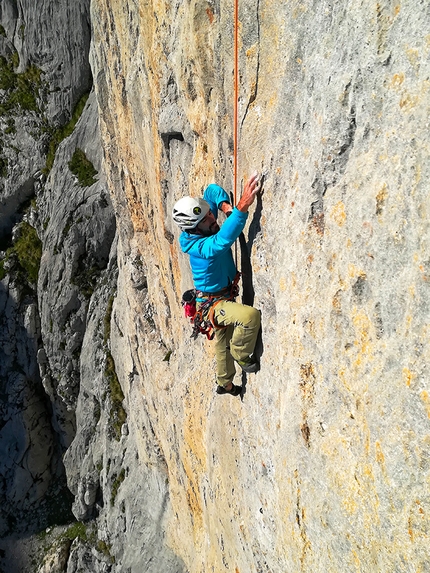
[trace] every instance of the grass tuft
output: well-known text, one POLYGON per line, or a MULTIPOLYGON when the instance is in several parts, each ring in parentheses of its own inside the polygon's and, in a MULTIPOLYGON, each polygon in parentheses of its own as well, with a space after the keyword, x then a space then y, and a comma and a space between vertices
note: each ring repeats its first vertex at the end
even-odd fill
POLYGON ((0 58, 0 88, 6 92, 0 105, 0 113, 5 114, 16 108, 23 110, 41 112, 38 104, 39 90, 42 85, 41 77, 42 71, 34 65, 28 66, 24 72, 18 74, 14 70, 19 63, 19 56, 14 54, 9 60, 2 56, 0 58))
POLYGON ((78 178, 79 184, 83 187, 87 187, 92 185, 98 180, 94 178, 98 173, 94 167, 92 163, 86 156, 83 150, 76 148, 71 159, 68 164, 70 171, 78 178))
POLYGON ((22 222, 19 228, 19 234, 13 245, 6 250, 6 254, 4 258, 0 263, 0 281, 4 278, 6 274, 4 267, 4 263, 10 259, 14 258, 18 264, 18 274, 22 276, 23 281, 30 285, 37 285, 38 275, 42 253, 42 244, 35 229, 26 222, 22 222))

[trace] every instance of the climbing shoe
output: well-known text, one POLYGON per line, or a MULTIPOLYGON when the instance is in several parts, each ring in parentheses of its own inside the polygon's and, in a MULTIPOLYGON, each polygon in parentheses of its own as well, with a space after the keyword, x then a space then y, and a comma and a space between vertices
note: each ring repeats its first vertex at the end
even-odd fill
POLYGON ((260 364, 255 358, 251 357, 247 360, 243 361, 238 361, 238 363, 242 369, 245 373, 255 373, 259 371, 260 369, 260 364))
POLYGON ((227 394, 229 394, 233 396, 237 396, 241 394, 242 388, 243 387, 239 386, 232 385, 232 388, 229 390, 227 390, 223 387, 218 385, 217 388, 216 393, 220 395, 227 394))

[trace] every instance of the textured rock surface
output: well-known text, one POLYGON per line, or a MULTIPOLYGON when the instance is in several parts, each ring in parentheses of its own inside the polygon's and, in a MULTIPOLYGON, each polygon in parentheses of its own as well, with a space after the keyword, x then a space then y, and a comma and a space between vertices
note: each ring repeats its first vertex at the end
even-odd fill
MULTIPOLYGON (((95 90, 74 133, 60 146, 49 178, 36 183, 38 216, 31 215, 44 244, 38 286, 38 304, 28 299, 9 322, 13 299, 0 292, 3 352, 11 362, 18 353, 31 375, 9 386, 25 397, 33 380, 41 380, 52 407, 52 440, 61 442, 75 517, 86 523, 53 543, 38 571, 137 573, 286 572, 427 571, 429 567, 430 402, 426 369, 429 362, 429 94, 429 11, 425 1, 394 3, 269 2, 254 0, 240 6, 240 175, 244 177, 257 167, 267 171, 264 194, 253 207, 238 256, 243 270, 243 299, 262 309, 262 372, 248 377, 243 401, 215 395, 214 348, 202 339, 193 343, 179 303, 181 292, 192 285, 187 259, 179 252, 170 213, 174 201, 186 192, 197 196, 212 181, 232 189, 232 5, 221 1, 115 3, 95 0, 90 5, 93 36, 91 59, 95 90), (98 171, 98 183, 81 188, 67 166, 76 147, 83 149, 98 171), (19 352, 7 344, 7 332, 22 332, 19 352)), ((88 40, 85 4, 41 3, 45 13, 77 48, 78 55, 27 31, 35 51, 39 42, 55 66, 83 65, 79 81, 69 69, 61 92, 69 103, 45 112, 55 121, 61 108, 69 109, 89 75, 79 53, 88 40), (65 26, 70 10, 81 27, 65 26)), ((22 62, 43 62, 16 39, 21 22, 39 21, 30 3, 3 2, 0 17, 7 37, 2 50, 17 48, 22 62)), ((31 473, 43 474, 45 457, 25 446, 40 440, 23 430, 21 449, 30 460, 31 473)), ((18 543, 9 554, 9 570, 21 570, 18 543)), ((33 182, 35 170, 22 163, 22 178, 33 182)), ((16 471, 16 491, 23 492, 26 475, 16 471)), ((41 430, 47 420, 31 401, 41 430)), ((39 495, 41 485, 28 481, 28 491, 39 495)), ((8 275, 1 282, 4 291, 12 288, 8 275)), ((11 398, 6 407, 16 410, 21 403, 11 398)), ((7 207, 15 199, 3 194, 7 207)), ((3 375, 11 375, 7 360, 3 375)))
MULTIPOLYGON (((252 211, 245 236, 253 272, 245 278, 246 294, 262 312, 264 349, 261 374, 249 377, 244 402, 214 398, 213 351, 209 344, 190 344, 178 301, 181 289, 191 286, 187 263, 178 251, 169 212, 174 201, 187 189, 194 195, 213 180, 231 189, 232 7, 224 2, 128 3, 126 8, 97 0, 91 5, 94 31, 93 68, 100 111, 107 175, 118 222, 119 287, 113 312, 125 337, 114 337, 112 346, 130 417, 142 415, 134 408, 134 391, 143 395, 154 433, 167 463, 170 495, 169 543, 191 571, 285 571, 427 570, 430 565, 428 549, 429 403, 427 379, 429 298, 428 155, 429 68, 428 9, 426 2, 378 3, 248 2, 241 15, 240 173, 245 175, 256 167, 268 170, 264 195, 252 211), (145 299, 133 283, 133 259, 139 253, 149 288, 145 299), (167 349, 173 351, 169 361, 162 361, 167 349)), ((143 448, 131 423, 128 438, 143 448)))
POLYGON ((40 340, 40 328, 35 300, 28 296, 23 298, 20 288, 14 282, 5 280, 0 285, 0 373, 2 398, 0 404, 0 472, 1 476, 0 495, 2 502, 2 510, 0 522, 0 535, 3 536, 11 531, 22 529, 20 521, 24 515, 30 516, 40 506, 52 487, 52 478, 61 474, 58 465, 58 453, 55 440, 50 423, 50 418, 37 366, 36 353, 40 340))
POLYGON ((43 372, 44 386, 53 403, 57 429, 61 434, 64 447, 68 447, 75 434, 74 412, 79 391, 81 349, 86 327, 86 318, 89 300, 102 270, 107 266, 110 248, 115 232, 115 223, 109 198, 101 176, 96 184, 83 188, 67 166, 76 148, 82 148, 97 170, 100 169, 100 142, 98 130, 96 104, 92 95, 88 103, 72 135, 60 145, 52 171, 45 185, 38 190, 37 201, 39 212, 39 225, 44 247, 39 275, 39 299, 44 348, 46 361, 43 372))
MULTIPOLYGON (((3 132, 0 138, 0 159, 7 161, 7 177, 0 182, 0 236, 10 231, 16 212, 23 201, 33 194, 34 176, 45 164, 50 130, 64 124, 70 119, 74 107, 81 96, 90 89, 92 80, 88 60, 90 37, 89 0, 80 0, 71 3, 58 1, 44 0, 36 4, 30 0, 3 0, 0 7, 0 20, 5 35, 0 35, 0 55, 10 59, 15 52, 18 64, 13 70, 22 77, 30 65, 41 71, 40 82, 36 89, 33 83, 32 89, 38 96, 33 109, 27 109, 18 97, 11 110, 0 113, 0 123, 3 132), (14 128, 7 130, 11 122, 14 128)), ((7 95, 0 89, 0 104, 4 103, 7 95)))
MULTIPOLYGON (((21 534, 41 527, 52 519, 59 520, 61 501, 68 498, 64 496, 65 478, 57 433, 51 422, 53 404, 47 398, 42 382, 46 368, 46 354, 42 346, 42 332, 35 285, 28 282, 17 268, 16 257, 10 257, 4 252, 14 224, 23 219, 24 204, 44 182, 40 168, 45 166, 47 145, 54 129, 68 120, 78 99, 92 85, 88 57, 90 35, 89 31, 88 2, 75 2, 71 8, 50 2, 33 3, 4 0, 0 7, 1 32, 0 37, 1 72, 0 109, 0 238, 2 242, 0 294, 0 369, 1 395, 0 399, 1 505, 0 530, 2 538, 9 533, 21 534), (73 16, 75 26, 64 26, 65 22, 73 16)), ((37 226, 37 214, 33 204, 24 217, 28 225, 37 226)), ((21 231, 19 224, 13 230, 14 241, 21 231)), ((15 554, 12 561, 18 569, 21 564, 15 554)), ((66 508, 66 514, 70 520, 70 508, 66 508)))
MULTIPOLYGON (((72 519, 70 494, 66 488, 62 456, 66 439, 60 440, 61 428, 58 423, 63 405, 53 385, 48 387, 49 361, 43 345, 44 334, 39 313, 36 284, 28 279, 17 261, 16 253, 10 256, 10 248, 14 251, 17 238, 22 234, 22 224, 15 225, 12 232, 13 246, 9 236, 14 223, 24 218, 27 228, 38 227, 40 236, 48 228, 47 221, 40 222, 34 199, 29 209, 24 200, 42 191, 46 179, 40 170, 46 163, 47 144, 54 130, 69 119, 78 99, 92 85, 88 59, 89 33, 88 3, 78 2, 69 7, 60 3, 44 2, 35 5, 29 2, 10 2, 6 0, 0 6, 1 33, 0 38, 1 73, 0 110, 0 161, 1 165, 0 192, 0 235, 2 251, 0 255, 0 446, 1 458, 0 503, 1 557, 6 557, 5 569, 13 571, 33 570, 29 557, 34 542, 23 538, 49 524, 72 519), (74 21, 74 27, 67 23, 71 17, 74 21)), ((68 431, 73 434, 74 413, 70 412, 68 431)), ((33 243, 24 253, 25 257, 32 256, 33 243)), ((61 188, 64 197, 68 196, 68 187, 61 188)), ((58 226, 59 242, 64 227, 58 226)), ((64 355, 59 339, 57 351, 64 355)), ((106 250, 113 236, 106 237, 106 250)), ((69 184, 77 185, 70 174, 69 184)), ((93 129, 98 124, 94 114, 93 129)), ((97 139, 97 148, 100 155, 100 145, 97 139)))

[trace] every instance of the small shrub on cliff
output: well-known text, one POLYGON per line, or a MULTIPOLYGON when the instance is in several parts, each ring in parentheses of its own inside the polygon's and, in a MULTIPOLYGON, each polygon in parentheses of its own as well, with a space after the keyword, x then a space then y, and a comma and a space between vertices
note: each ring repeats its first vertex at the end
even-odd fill
POLYGON ((42 253, 42 244, 35 229, 27 223, 23 222, 20 228, 20 234, 14 245, 13 249, 17 256, 20 266, 24 269, 29 283, 36 284, 37 282, 38 275, 42 253))
POLYGON ((5 94, 0 105, 0 112, 4 114, 14 109, 19 108, 23 110, 30 111, 41 112, 38 105, 39 91, 42 85, 41 76, 41 70, 34 65, 28 66, 24 72, 20 73, 15 73, 14 68, 17 63, 17 59, 15 55, 8 59, 0 56, 0 89, 5 90, 5 94))
POLYGON ((12 267, 17 275, 21 277, 21 282, 30 285, 35 285, 37 281, 42 251, 42 244, 35 229, 26 222, 22 222, 19 228, 19 234, 12 246, 7 249, 5 258, 1 261, 0 274, 0 279, 4 278, 5 274, 4 266, 5 262, 12 262, 12 267))
POLYGON ((68 164, 70 171, 78 178, 79 184, 83 187, 87 187, 93 185, 97 181, 95 177, 98 173, 91 162, 86 156, 83 150, 76 148, 71 159, 68 164))
POLYGON ((13 65, 11 60, 7 60, 4 56, 0 56, 0 89, 7 91, 7 90, 11 90, 15 87, 16 83, 16 75, 14 72, 13 65))
POLYGON ((45 168, 43 170, 45 174, 49 173, 52 167, 57 149, 60 143, 73 132, 77 122, 82 114, 84 108, 89 96, 89 93, 85 93, 81 98, 76 105, 71 118, 67 124, 51 132, 51 137, 48 150, 45 168))

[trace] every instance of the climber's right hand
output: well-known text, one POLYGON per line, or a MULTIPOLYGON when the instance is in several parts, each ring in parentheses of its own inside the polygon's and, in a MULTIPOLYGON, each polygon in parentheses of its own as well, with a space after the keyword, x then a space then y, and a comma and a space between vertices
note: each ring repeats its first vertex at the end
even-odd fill
POLYGON ((250 205, 254 202, 256 195, 260 192, 261 188, 261 177, 258 172, 254 172, 254 173, 250 178, 245 185, 244 190, 242 196, 237 205, 237 209, 243 212, 247 212, 250 205))

